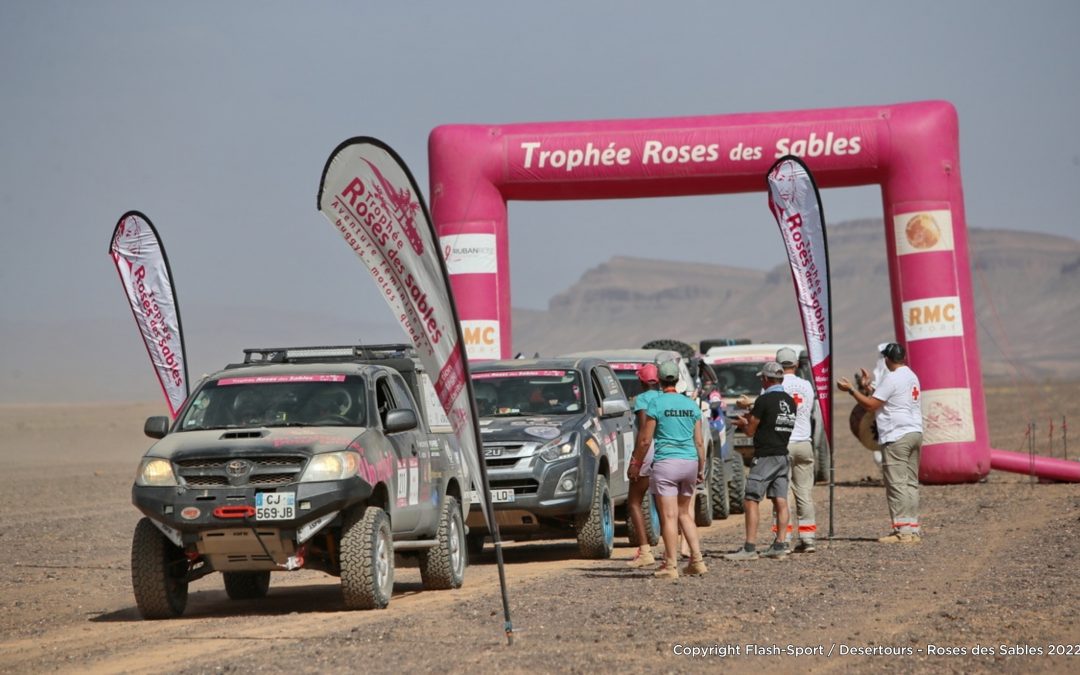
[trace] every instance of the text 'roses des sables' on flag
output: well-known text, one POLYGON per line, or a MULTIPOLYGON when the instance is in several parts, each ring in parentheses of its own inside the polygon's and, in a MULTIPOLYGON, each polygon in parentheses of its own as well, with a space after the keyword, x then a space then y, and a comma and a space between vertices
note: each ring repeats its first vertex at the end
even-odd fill
POLYGON ((479 455, 480 441, 476 423, 461 331, 442 255, 423 198, 409 170, 393 150, 376 138, 358 137, 341 143, 331 154, 324 169, 318 196, 318 207, 363 262, 392 311, 411 340, 426 370, 433 375, 435 393, 461 446, 467 468, 486 519, 489 514, 484 466, 479 455))
POLYGON ((823 426, 830 448, 833 440, 831 414, 831 344, 832 340, 830 284, 824 218, 817 187, 807 166, 797 157, 790 155, 778 159, 767 173, 769 206, 778 224, 786 248, 814 380, 820 403, 823 426))
POLYGON ((164 394, 172 417, 175 418, 189 393, 189 382, 186 364, 186 354, 179 311, 172 276, 164 248, 156 230, 148 218, 138 211, 129 211, 119 218, 111 239, 109 253, 114 262, 151 362, 164 394))

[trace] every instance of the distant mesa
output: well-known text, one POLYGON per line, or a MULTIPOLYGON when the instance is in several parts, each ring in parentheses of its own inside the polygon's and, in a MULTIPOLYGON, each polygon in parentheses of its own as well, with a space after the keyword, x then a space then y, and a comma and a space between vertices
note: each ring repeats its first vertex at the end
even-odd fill
MULTIPOLYGON (((659 336, 692 341, 703 335, 732 335, 760 342, 800 342, 804 337, 793 295, 790 270, 786 262, 765 270, 701 263, 617 257, 602 261, 550 300, 547 310, 514 310, 514 351, 547 354, 617 347, 635 347, 659 336), (570 330, 553 330, 553 326, 574 327, 570 330)), ((1080 329, 1080 299, 1069 271, 1080 272, 1080 240, 1041 233, 971 228, 968 239, 972 266, 977 270, 973 290, 983 374, 990 377, 1065 378, 1080 377, 1080 344, 1074 339, 1080 329), (1031 325, 1040 327, 1037 336, 1027 336, 1031 325)), ((880 218, 829 224, 833 308, 834 372, 843 374, 872 364, 876 356, 873 346, 895 336, 884 226, 880 218)), ((935 251, 949 240, 950 232, 938 214, 923 211, 904 218, 896 234, 910 251, 935 251)))

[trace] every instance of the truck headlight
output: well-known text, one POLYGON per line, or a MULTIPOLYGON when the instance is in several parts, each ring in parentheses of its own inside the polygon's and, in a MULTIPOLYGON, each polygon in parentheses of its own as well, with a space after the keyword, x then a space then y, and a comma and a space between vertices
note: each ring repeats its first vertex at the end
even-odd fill
POLYGON ((537 452, 542 460, 549 462, 577 456, 579 451, 577 434, 570 434, 545 445, 537 452))
POLYGON ((136 484, 142 486, 174 486, 178 484, 170 461, 159 458, 144 458, 140 465, 136 477, 136 484))
POLYGON ((346 479, 356 475, 360 465, 360 457, 358 453, 350 451, 315 454, 309 462, 300 479, 301 482, 314 482, 346 479))

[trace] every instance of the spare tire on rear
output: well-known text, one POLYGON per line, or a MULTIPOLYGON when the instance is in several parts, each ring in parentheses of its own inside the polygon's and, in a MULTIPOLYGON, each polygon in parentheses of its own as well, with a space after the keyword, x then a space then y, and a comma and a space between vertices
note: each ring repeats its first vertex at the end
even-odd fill
POLYGON ((642 349, 651 349, 675 351, 681 354, 687 360, 694 358, 696 351, 692 346, 687 343, 673 339, 658 339, 646 343, 642 345, 642 349))

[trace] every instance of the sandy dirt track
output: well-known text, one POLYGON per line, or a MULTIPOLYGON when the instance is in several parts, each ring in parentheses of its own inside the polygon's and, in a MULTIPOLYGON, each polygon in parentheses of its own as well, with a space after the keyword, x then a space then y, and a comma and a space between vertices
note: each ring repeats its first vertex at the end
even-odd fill
MULTIPOLYGON (((730 669, 738 671, 1075 672, 1080 664, 1080 583, 1076 576, 1080 545, 1080 485, 1035 484, 1027 477, 995 473, 982 485, 923 486, 924 543, 900 548, 874 542, 887 529, 884 496, 869 454, 839 433, 836 537, 813 554, 739 564, 719 559, 742 540, 742 518, 735 516, 702 531, 710 574, 666 583, 623 565, 630 552, 621 537, 614 561, 577 560, 572 542, 513 544, 505 549, 516 644, 506 647, 496 570, 490 550, 471 564, 462 590, 423 593, 416 568, 399 569, 394 599, 387 611, 344 612, 336 579, 310 571, 274 576, 269 597, 260 601, 230 601, 217 574, 193 583, 187 614, 179 620, 150 622, 139 619, 130 588, 130 540, 138 515, 129 499, 134 467, 149 441, 140 435, 144 418, 161 410, 160 404, 0 407, 0 598, 0 672, 255 672, 406 671, 673 672, 730 669), (713 654, 696 657, 675 654, 689 647, 713 648, 713 654), (832 656, 787 654, 789 647, 832 652, 832 656), (853 655, 852 649, 877 649, 890 655, 853 655), (994 654, 972 655, 974 647, 994 648, 994 654), (1074 656, 1048 654, 1055 647, 1074 656)), ((987 387, 995 446, 1016 450, 1028 417, 1066 414, 1079 420, 1080 383, 1030 391, 1007 386, 987 387)), ((816 487, 819 524, 828 525, 827 486, 816 487)), ((1069 455, 1080 455, 1080 440, 1069 455)))

